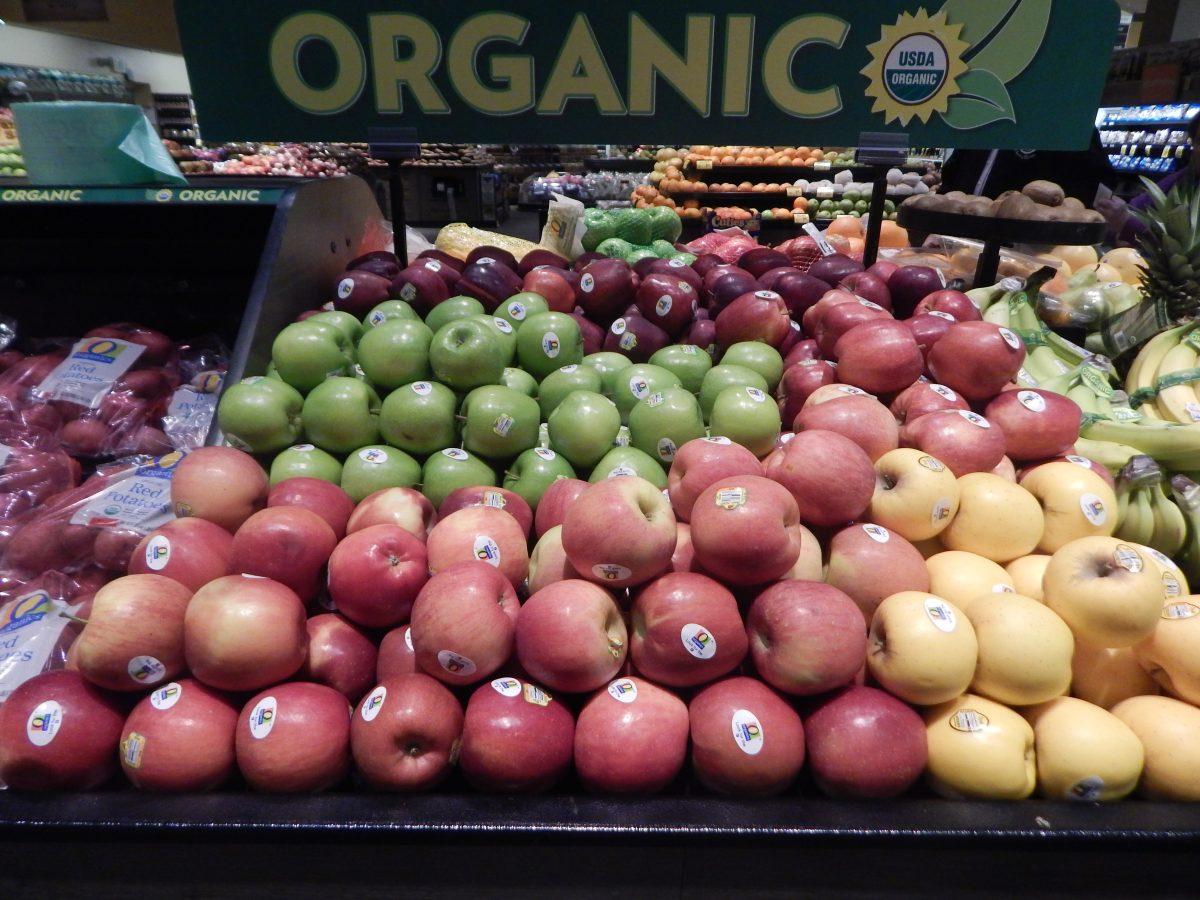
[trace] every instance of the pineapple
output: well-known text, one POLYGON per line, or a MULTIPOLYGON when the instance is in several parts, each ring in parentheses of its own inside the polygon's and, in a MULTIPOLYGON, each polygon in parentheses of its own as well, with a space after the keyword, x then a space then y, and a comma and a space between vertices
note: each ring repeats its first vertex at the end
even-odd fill
POLYGON ((1142 180, 1153 201, 1152 207, 1135 213, 1148 230, 1139 240, 1139 248, 1146 262, 1142 278, 1142 289, 1146 299, 1165 311, 1171 322, 1200 313, 1200 192, 1194 184, 1179 183, 1166 194, 1153 182, 1143 176, 1142 180))

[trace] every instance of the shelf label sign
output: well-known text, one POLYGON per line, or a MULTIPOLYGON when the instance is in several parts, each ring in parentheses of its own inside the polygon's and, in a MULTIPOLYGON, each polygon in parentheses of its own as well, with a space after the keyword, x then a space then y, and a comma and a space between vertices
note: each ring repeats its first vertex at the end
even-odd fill
POLYGON ((313 0, 302 7, 276 2, 248 4, 229 0, 177 0, 176 13, 204 135, 217 140, 366 140, 368 126, 412 126, 424 141, 549 143, 730 142, 776 143, 798 133, 811 144, 854 145, 863 131, 903 130, 919 146, 1081 149, 1088 145, 1117 29, 1118 9, 1114 0, 880 0, 852 4, 837 0, 813 0, 771 5, 739 0, 713 0, 684 4, 606 0, 554 5, 531 0, 509 0, 501 5, 414 0, 404 3, 313 0))

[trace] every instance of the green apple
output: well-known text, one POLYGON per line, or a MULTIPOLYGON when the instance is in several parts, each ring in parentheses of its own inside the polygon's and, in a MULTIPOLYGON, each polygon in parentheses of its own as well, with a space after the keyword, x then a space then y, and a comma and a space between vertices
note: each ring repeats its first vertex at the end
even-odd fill
POLYGON ((530 316, 550 311, 546 299, 539 294, 531 292, 523 292, 512 296, 498 307, 496 311, 497 316, 503 318, 516 327, 530 316))
POLYGON ((289 446, 300 437, 302 430, 301 411, 305 400, 301 394, 283 381, 255 375, 225 389, 218 408, 218 422, 228 444, 251 453, 267 453, 279 451, 289 446))
POLYGON ((613 442, 621 426, 620 414, 613 402, 597 392, 578 390, 567 395, 548 418, 548 430, 552 448, 567 459, 576 468, 582 470, 592 467, 612 448, 613 442))
POLYGON ((427 314, 425 322, 435 333, 450 322, 483 314, 485 309, 482 303, 474 298, 463 296, 457 296, 446 300, 438 304, 427 314))
POLYGON ((425 463, 422 474, 422 491, 437 510, 444 499, 453 491, 463 487, 486 486, 497 486, 496 474, 488 464, 462 449, 448 448, 429 456, 425 463))
POLYGON ((327 481, 336 485, 340 483, 342 471, 342 465, 335 457, 311 444, 306 443, 293 446, 284 450, 275 456, 270 468, 270 484, 273 486, 286 479, 296 477, 308 477, 327 481))
POLYGON ((636 364, 623 370, 614 377, 613 390, 611 396, 621 415, 622 422, 628 424, 629 413, 636 403, 668 388, 682 386, 680 379, 673 373, 659 366, 647 364, 636 364))
POLYGON ((729 387, 753 387, 765 392, 768 388, 765 378, 757 372, 742 365, 715 365, 704 377, 699 396, 701 409, 706 421, 711 419, 713 406, 719 394, 729 387))
POLYGON ((393 487, 412 487, 420 483, 422 473, 420 464, 410 455, 394 447, 377 445, 360 448, 349 454, 343 465, 340 485, 356 504, 375 491, 393 487))
POLYGON ((540 421, 539 407, 534 399, 513 389, 497 385, 490 385, 475 389, 466 398, 462 406, 462 412, 465 418, 463 425, 463 447, 470 452, 491 459, 510 459, 536 446, 540 421))
POLYGON ((549 486, 559 478, 576 478, 575 470, 563 456, 547 448, 537 447, 524 452, 511 464, 505 474, 503 487, 519 494, 534 510, 549 486))
POLYGON ((478 318, 467 318, 451 322, 436 332, 430 347, 430 363, 435 378, 454 390, 467 392, 477 387, 499 383, 507 364, 507 348, 495 329, 478 318))
POLYGON ((516 357, 516 332, 513 326, 504 319, 489 315, 472 316, 472 320, 477 320, 488 326, 501 340, 506 350, 506 366, 512 366, 516 357))
POLYGON ((781 429, 781 417, 777 403, 767 392, 755 387, 736 386, 726 388, 717 397, 713 407, 710 422, 710 430, 713 436, 721 436, 744 446, 761 459, 772 451, 781 429))
POLYGON ((540 385, 537 396, 543 419, 547 419, 567 395, 577 390, 601 393, 601 374, 592 367, 581 365, 569 365, 551 373, 540 385))
POLYGON ((362 323, 353 315, 345 311, 326 310, 311 316, 307 321, 325 322, 332 325, 342 331, 352 343, 357 343, 363 331, 362 323))
POLYGON ((665 489, 668 483, 667 475, 662 466, 657 460, 635 447, 616 447, 609 450, 593 469, 589 481, 594 484, 609 477, 636 475, 649 481, 660 489, 665 489))
POLYGON ((694 394, 698 394, 704 377, 712 367, 712 358, 704 351, 694 345, 672 345, 659 350, 651 356, 649 362, 674 373, 680 380, 684 389, 694 394))
POLYGON ((530 397, 538 397, 538 385, 536 380, 524 370, 517 368, 509 367, 504 370, 502 377, 502 385, 518 391, 530 397))
POLYGON ((367 331, 358 344, 358 363, 368 378, 383 391, 391 391, 404 385, 430 378, 429 353, 434 334, 426 324, 418 320, 394 319, 367 331))
POLYGON ((304 321, 287 325, 276 337, 272 345, 272 361, 281 379, 302 393, 307 393, 329 377, 346 374, 355 361, 354 346, 344 332, 327 322, 304 321))
POLYGON ((689 441, 704 437, 706 432, 698 401, 694 395, 683 387, 666 389, 638 402, 630 412, 629 427, 632 445, 667 465, 673 462, 677 450, 689 441))
POLYGON ((388 321, 397 319, 404 320, 419 320, 419 316, 406 301, 393 299, 382 302, 370 311, 364 319, 364 326, 368 329, 377 327, 388 321))
POLYGON ((766 380, 769 391, 773 392, 781 380, 783 371, 783 358, 776 349, 765 343, 755 341, 736 343, 730 346, 722 358, 722 365, 739 365, 757 372, 766 380))
POLYGON ((627 356, 614 352, 603 351, 591 354, 584 358, 583 364, 595 369, 600 373, 602 380, 601 392, 612 399, 616 380, 616 374, 634 364, 627 356))
POLYGON ((458 403, 453 391, 441 384, 422 380, 398 389, 386 396, 381 408, 379 423, 381 434, 388 444, 413 454, 424 456, 458 443, 456 412, 458 403))
POLYGON ((544 380, 550 373, 567 365, 580 364, 583 358, 583 343, 578 324, 570 315, 554 312, 546 312, 529 316, 517 329, 517 354, 521 367, 540 381, 544 380))
POLYGON ((332 377, 314 388, 305 399, 302 412, 305 431, 308 439, 322 449, 335 454, 345 454, 356 448, 374 443, 379 437, 378 423, 381 403, 377 393, 366 383, 351 377, 332 377))

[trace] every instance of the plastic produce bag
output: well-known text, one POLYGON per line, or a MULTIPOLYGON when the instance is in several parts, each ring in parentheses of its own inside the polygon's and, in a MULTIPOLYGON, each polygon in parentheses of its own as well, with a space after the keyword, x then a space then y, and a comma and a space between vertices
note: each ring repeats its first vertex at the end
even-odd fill
POLYGON ((585 229, 583 222, 585 207, 580 201, 556 193, 551 196, 549 204, 546 224, 543 229, 541 237, 541 246, 552 251, 569 260, 573 260, 584 252, 581 242, 581 237, 585 229))
POLYGON ((439 232, 435 242, 435 248, 464 261, 473 249, 483 246, 492 246, 506 250, 519 260, 540 246, 529 241, 476 228, 463 223, 453 223, 443 227, 439 232))
POLYGON ((16 688, 42 672, 63 668, 70 648, 81 627, 73 620, 85 611, 86 601, 69 602, 63 598, 64 589, 52 579, 46 579, 47 584, 35 586, 7 602, 0 602, 0 704, 6 701, 16 688))
POLYGON ((718 255, 725 263, 733 264, 747 251, 759 246, 758 242, 742 229, 736 228, 727 228, 703 235, 687 245, 688 251, 698 256, 707 253, 718 255))

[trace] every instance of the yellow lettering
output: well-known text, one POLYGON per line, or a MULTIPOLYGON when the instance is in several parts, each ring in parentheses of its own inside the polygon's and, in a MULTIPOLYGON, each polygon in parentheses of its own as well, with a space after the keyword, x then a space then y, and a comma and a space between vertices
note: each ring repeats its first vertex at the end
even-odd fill
POLYGON ((324 13, 306 12, 293 15, 282 22, 272 37, 269 50, 269 58, 272 74, 277 86, 286 99, 304 111, 319 115, 332 115, 346 110, 358 100, 366 81, 366 61, 362 47, 352 30, 338 18, 324 13), (337 74, 333 82, 325 87, 314 87, 303 78, 299 66, 301 51, 312 41, 323 41, 333 52, 337 61, 337 74))
POLYGON ((806 90, 797 87, 792 77, 792 67, 796 54, 807 45, 820 44, 840 49, 850 31, 848 23, 832 15, 810 14, 797 17, 785 24, 772 36, 765 49, 762 66, 763 81, 766 91, 778 108, 791 115, 802 118, 823 118, 834 114, 842 109, 840 90, 836 85, 816 90, 806 90))
POLYGON ((381 113, 400 113, 404 111, 402 89, 406 85, 424 114, 448 114, 450 109, 431 77, 441 61, 442 50, 440 37, 431 24, 420 16, 400 13, 381 13, 368 16, 377 110, 381 113), (411 53, 406 57, 400 58, 399 47, 401 40, 411 45, 411 53))
POLYGON ((632 12, 630 19, 628 81, 630 115, 652 115, 655 111, 657 80, 659 75, 674 87, 697 112, 706 117, 710 113, 712 56, 715 21, 711 15, 687 15, 683 56, 678 54, 641 15, 632 12))
POLYGON ((454 88, 465 101, 478 111, 490 115, 508 115, 524 112, 534 106, 534 62, 531 56, 495 55, 490 57, 490 79, 505 86, 496 89, 484 83, 478 71, 478 54, 484 45, 493 41, 504 41, 519 45, 523 43, 530 26, 529 20, 513 14, 496 12, 476 15, 461 24, 450 41, 447 71, 454 88))
POLYGON ((592 99, 602 115, 620 115, 625 113, 624 104, 599 46, 586 14, 579 13, 575 17, 548 79, 537 107, 537 112, 542 115, 560 115, 569 99, 592 99))
POLYGON ((722 112, 724 116, 747 116, 750 111, 750 93, 752 73, 755 20, 754 15, 731 15, 727 17, 722 112))

